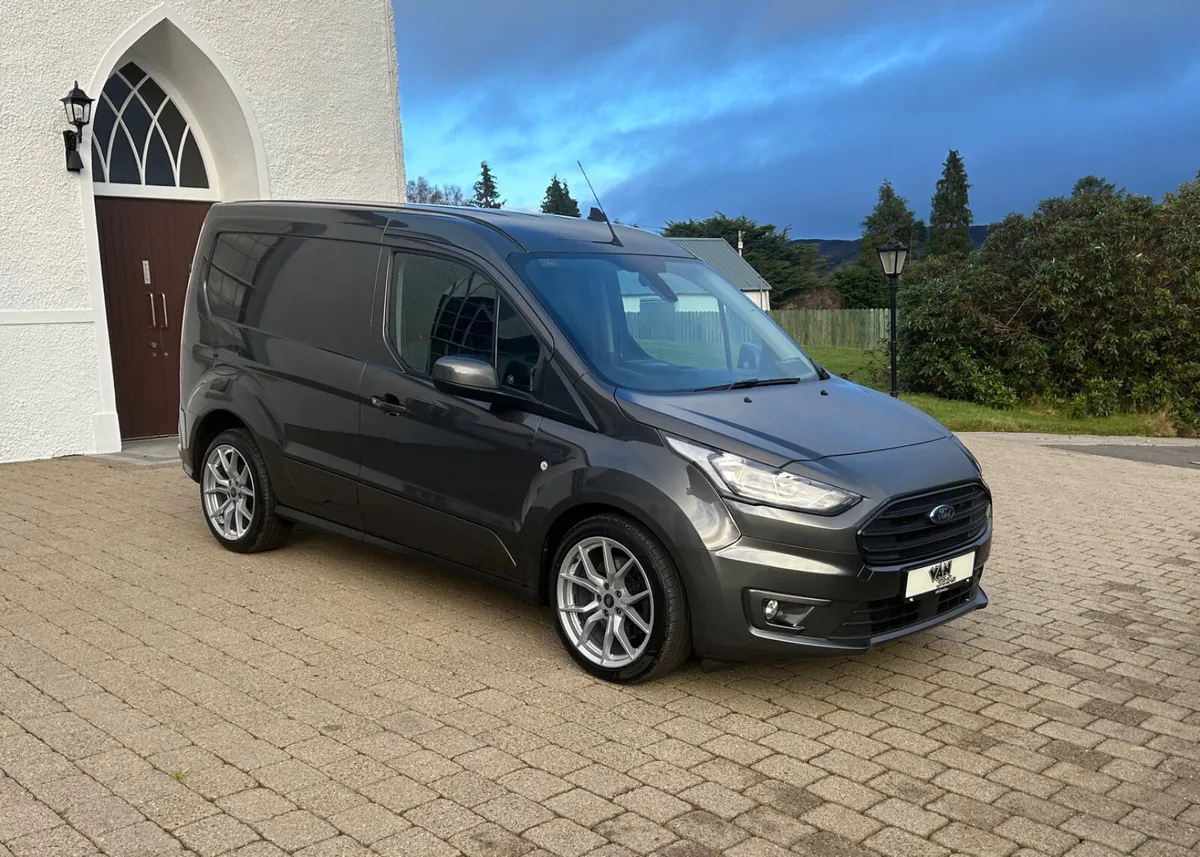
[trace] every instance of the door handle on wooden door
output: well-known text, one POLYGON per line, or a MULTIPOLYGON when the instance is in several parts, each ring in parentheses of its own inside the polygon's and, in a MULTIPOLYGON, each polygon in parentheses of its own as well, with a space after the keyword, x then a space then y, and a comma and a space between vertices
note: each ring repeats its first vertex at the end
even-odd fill
POLYGON ((156 329, 158 326, 155 303, 153 299, 153 293, 147 293, 149 300, 152 317, 151 329, 156 329))
POLYGON ((165 293, 160 293, 162 305, 163 321, 162 328, 166 330, 169 326, 169 317, 165 293))

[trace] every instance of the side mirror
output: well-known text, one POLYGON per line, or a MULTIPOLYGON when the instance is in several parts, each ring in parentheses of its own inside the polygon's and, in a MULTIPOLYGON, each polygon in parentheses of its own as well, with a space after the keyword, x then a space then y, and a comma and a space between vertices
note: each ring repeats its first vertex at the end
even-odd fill
POLYGON ((761 356, 762 349, 760 345, 752 343, 742 343, 739 352, 737 369, 756 370, 760 368, 761 356))
POLYGON ((435 362, 432 369, 432 376, 435 387, 445 393, 488 401, 495 401, 502 398, 496 373, 491 364, 478 358, 457 355, 441 357, 435 362))

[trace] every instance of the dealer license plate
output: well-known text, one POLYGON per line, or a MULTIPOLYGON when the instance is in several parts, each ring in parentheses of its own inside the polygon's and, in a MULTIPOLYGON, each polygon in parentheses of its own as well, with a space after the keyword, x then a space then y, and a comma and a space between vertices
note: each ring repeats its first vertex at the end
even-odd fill
POLYGON ((928 592, 940 590, 971 577, 973 573, 974 563, 974 552, 966 555, 908 571, 905 598, 911 598, 928 592))

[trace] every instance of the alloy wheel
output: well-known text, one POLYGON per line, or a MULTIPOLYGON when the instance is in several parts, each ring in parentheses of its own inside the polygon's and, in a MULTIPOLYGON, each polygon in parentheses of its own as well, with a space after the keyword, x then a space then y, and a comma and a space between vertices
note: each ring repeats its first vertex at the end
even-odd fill
POLYGON ((202 486, 205 511, 212 528, 226 541, 237 541, 245 536, 253 520, 255 505, 255 490, 254 479, 250 464, 233 445, 223 444, 213 448, 206 460, 202 486))
POLYGON ((655 619, 655 605, 649 579, 641 564, 629 549, 613 539, 597 536, 583 539, 567 552, 559 567, 557 585, 557 607, 561 624, 572 645, 585 658, 603 668, 620 669, 637 661, 647 649, 655 619))

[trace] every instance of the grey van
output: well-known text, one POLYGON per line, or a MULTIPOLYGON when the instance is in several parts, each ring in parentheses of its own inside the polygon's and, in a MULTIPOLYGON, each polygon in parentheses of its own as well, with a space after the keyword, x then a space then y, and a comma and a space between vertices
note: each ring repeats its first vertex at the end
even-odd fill
POLYGON ((975 459, 946 428, 904 403, 830 375, 721 275, 666 238, 604 221, 441 207, 262 202, 215 205, 205 222, 191 273, 182 333, 180 439, 183 468, 199 485, 202 514, 215 539, 230 550, 250 553, 280 546, 295 523, 434 560, 548 604, 565 649, 586 671, 612 682, 641 681, 670 672, 695 652, 707 666, 746 659, 854 654, 986 606, 980 579, 992 544, 991 495, 975 459))

